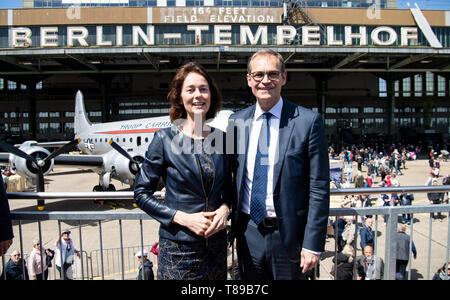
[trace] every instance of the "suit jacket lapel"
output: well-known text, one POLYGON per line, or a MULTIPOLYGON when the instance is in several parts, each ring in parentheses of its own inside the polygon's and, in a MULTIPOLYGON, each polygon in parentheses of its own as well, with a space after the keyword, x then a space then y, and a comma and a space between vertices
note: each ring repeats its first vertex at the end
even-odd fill
POLYGON ((285 100, 284 101, 281 116, 279 130, 278 143, 278 147, 276 156, 278 159, 274 165, 273 182, 273 188, 275 189, 279 178, 285 155, 294 126, 294 122, 288 122, 293 118, 299 116, 295 109, 295 106, 285 100))
MULTIPOLYGON (((252 120, 254 116, 255 106, 253 106, 242 116, 241 120, 243 120, 247 126, 243 126, 239 128, 240 134, 244 134, 244 140, 245 145, 244 152, 242 154, 238 152, 237 159, 239 167, 236 176, 236 180, 238 191, 238 198, 240 199, 243 183, 244 178, 243 177, 245 170, 248 152, 249 138, 249 133, 251 129, 252 124, 252 120)), ((243 139, 238 138, 236 141, 238 143, 243 139)), ((240 145, 237 147, 241 147, 244 145, 240 145)))

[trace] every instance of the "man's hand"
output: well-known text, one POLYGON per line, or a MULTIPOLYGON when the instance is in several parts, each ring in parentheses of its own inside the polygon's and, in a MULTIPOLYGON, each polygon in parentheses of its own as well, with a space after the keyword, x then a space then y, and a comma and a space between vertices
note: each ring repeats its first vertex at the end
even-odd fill
POLYGON ((320 256, 305 250, 302 250, 301 253, 301 262, 300 267, 302 267, 302 274, 304 274, 308 271, 314 268, 318 262, 320 258, 320 256))

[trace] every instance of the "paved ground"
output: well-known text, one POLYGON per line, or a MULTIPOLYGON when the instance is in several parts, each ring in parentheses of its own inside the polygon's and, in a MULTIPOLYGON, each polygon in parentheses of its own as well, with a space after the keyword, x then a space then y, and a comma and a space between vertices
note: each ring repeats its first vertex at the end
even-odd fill
MULTIPOLYGON (((54 171, 46 177, 46 191, 91 191, 94 185, 98 184, 98 175, 87 170, 73 172, 71 168, 55 166, 54 171)), ((106 221, 101 223, 101 238, 103 242, 102 249, 115 249, 104 253, 105 279, 120 279, 120 254, 117 250, 120 245, 120 230, 118 221, 106 221)), ((100 233, 98 221, 82 222, 80 227, 78 222, 61 222, 61 229, 68 228, 72 230, 72 234, 76 247, 80 247, 79 227, 82 233, 82 246, 84 251, 91 256, 92 269, 98 269, 96 262, 100 260, 97 254, 100 247, 100 233)), ((418 258, 412 262, 412 279, 426 279, 428 270, 427 269, 429 218, 429 214, 416 214, 414 220, 413 235, 418 251, 418 258)), ((126 201, 115 207, 108 204, 100 206, 89 200, 46 200, 45 211, 136 211, 140 209, 131 206, 131 201, 126 201)), ((448 217, 441 221, 433 221, 432 226, 430 279, 436 270, 442 266, 445 261, 445 252, 448 236, 448 217)), ((399 176, 400 185, 424 185, 428 177, 428 161, 424 160, 408 161, 403 175, 399 176)), ((137 247, 141 244, 140 225, 139 221, 125 220, 122 223, 123 241, 124 247, 137 247)), ((22 221, 22 233, 23 249, 27 254, 32 248, 31 241, 38 236, 39 223, 32 221, 22 221)), ((39 225, 42 229, 42 240, 45 247, 54 249, 54 243, 58 235, 58 223, 54 221, 44 221, 39 225)), ((331 261, 334 254, 334 238, 327 238, 326 248, 320 267, 320 279, 330 279, 331 261)), ((158 224, 155 220, 142 221, 143 235, 143 243, 150 246, 158 240, 158 224)), ((137 248, 131 248, 125 254, 126 279, 134 278, 136 270, 136 260, 133 255, 137 248)), ((36 211, 36 200, 10 200, 11 211, 36 211)), ((384 226, 383 219, 381 216, 378 221, 378 230, 380 231, 377 242, 379 247, 377 252, 382 258, 384 254, 384 226)), ((19 225, 15 222, 14 228, 15 238, 10 250, 20 249, 19 225)), ((413 205, 427 205, 426 194, 417 194, 413 205)), ((441 174, 450 174, 450 162, 442 162, 441 174)), ((126 190, 127 186, 114 182, 117 190, 126 190)), ((331 206, 338 206, 337 199, 333 198, 331 206)), ((156 266, 156 257, 150 253, 151 258, 156 266)), ((74 273, 81 274, 79 264, 74 273)), ((362 252, 358 246, 358 255, 362 252)), ((367 169, 363 167, 363 174, 367 169)), ((53 278, 52 271, 50 277, 53 278)))

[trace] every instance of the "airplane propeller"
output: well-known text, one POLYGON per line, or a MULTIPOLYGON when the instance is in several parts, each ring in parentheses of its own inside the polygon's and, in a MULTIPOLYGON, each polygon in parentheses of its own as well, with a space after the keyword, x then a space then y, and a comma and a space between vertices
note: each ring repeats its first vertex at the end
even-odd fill
POLYGON ((112 147, 114 149, 126 158, 130 160, 131 164, 131 168, 136 174, 140 169, 140 162, 137 161, 127 152, 118 144, 111 139, 110 141, 109 139, 109 143, 112 147))
MULTIPOLYGON (((63 153, 69 150, 76 145, 81 142, 80 137, 71 141, 63 146, 59 148, 48 156, 44 158, 34 157, 19 149, 7 143, 0 141, 0 149, 22 158, 31 163, 31 165, 36 171, 36 188, 37 192, 44 192, 45 190, 43 168, 50 160, 63 153)), ((38 199, 37 204, 38 210, 44 210, 45 199, 38 199)))

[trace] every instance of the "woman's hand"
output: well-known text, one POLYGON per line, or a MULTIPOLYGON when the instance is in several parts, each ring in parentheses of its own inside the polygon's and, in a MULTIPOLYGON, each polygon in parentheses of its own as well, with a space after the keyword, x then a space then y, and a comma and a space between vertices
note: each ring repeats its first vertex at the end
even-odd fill
POLYGON ((209 228, 205 231, 205 238, 207 238, 220 231, 226 228, 228 216, 229 216, 229 209, 227 205, 226 204, 222 204, 215 212, 214 210, 214 214, 211 218, 211 224, 209 228))
POLYGON ((200 236, 205 236, 205 232, 210 228, 212 222, 211 220, 215 217, 216 212, 201 212, 190 214, 181 211, 177 211, 174 216, 172 222, 180 225, 186 227, 196 234, 200 236))

